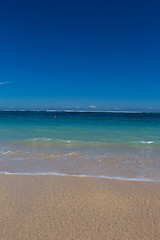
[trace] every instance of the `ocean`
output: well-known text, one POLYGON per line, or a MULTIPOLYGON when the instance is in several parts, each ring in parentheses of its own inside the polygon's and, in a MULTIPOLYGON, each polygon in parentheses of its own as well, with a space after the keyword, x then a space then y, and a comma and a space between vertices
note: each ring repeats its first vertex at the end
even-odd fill
POLYGON ((143 180, 148 181, 160 181, 160 113, 112 112, 85 112, 63 111, 0 111, 0 172, 8 174, 45 174, 64 175, 79 176, 98 177, 118 179, 143 180))

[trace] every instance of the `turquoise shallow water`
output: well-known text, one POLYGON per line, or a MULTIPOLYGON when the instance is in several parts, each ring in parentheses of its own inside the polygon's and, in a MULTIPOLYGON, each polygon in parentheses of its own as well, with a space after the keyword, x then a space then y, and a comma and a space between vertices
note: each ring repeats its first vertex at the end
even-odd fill
POLYGON ((88 112, 58 112, 36 111, 0 111, 0 172, 13 173, 30 173, 34 174, 41 173, 45 173, 75 175, 100 176, 114 178, 148 180, 160 180, 160 113, 134 113, 88 112))

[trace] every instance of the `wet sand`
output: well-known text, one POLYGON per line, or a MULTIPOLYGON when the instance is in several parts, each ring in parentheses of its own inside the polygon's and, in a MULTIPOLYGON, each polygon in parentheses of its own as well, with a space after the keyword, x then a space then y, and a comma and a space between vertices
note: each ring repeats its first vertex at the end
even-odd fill
POLYGON ((130 239, 134 240, 138 239, 143 240, 156 240, 160 239, 160 183, 156 182, 145 182, 101 179, 82 177, 46 176, 16 175, 10 175, 0 174, 0 240, 54 240, 64 239, 67 240, 91 240, 89 239, 102 240, 121 240, 130 239))

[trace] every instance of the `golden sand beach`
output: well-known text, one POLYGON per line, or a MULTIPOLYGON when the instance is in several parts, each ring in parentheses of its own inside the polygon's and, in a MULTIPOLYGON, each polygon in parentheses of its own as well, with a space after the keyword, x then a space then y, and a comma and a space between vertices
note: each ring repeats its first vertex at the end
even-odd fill
POLYGON ((156 182, 145 182, 103 179, 82 177, 72 177, 39 175, 35 176, 31 175, 10 175, 0 174, 0 239, 3 240, 60 240, 60 239, 67 240, 106 240, 137 240, 156 240, 160 239, 160 183, 156 182))

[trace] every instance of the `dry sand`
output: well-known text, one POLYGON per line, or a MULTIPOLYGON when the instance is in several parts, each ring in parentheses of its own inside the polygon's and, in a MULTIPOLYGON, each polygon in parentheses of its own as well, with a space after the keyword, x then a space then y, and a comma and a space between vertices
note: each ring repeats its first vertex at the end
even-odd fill
POLYGON ((137 239, 156 240, 160 239, 160 183, 152 182, 146 182, 126 181, 77 177, 45 176, 9 175, 0 174, 0 240, 36 240, 69 239, 80 240, 87 240, 91 239, 98 240, 113 240, 137 239))

